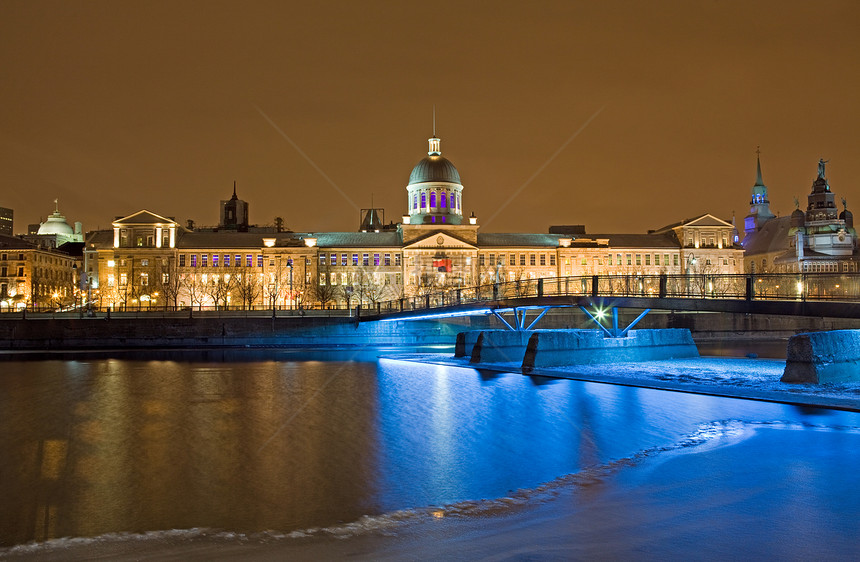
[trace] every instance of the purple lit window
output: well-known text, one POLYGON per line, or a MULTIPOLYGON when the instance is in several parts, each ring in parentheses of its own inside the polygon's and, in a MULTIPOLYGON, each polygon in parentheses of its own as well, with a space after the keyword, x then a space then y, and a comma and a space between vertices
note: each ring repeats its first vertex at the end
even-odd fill
POLYGON ((440 205, 443 209, 447 207, 447 198, 446 193, 442 192, 440 196, 440 205))
POLYGON ((257 267, 262 268, 263 266, 263 256, 261 255, 257 255, 257 267))
POLYGON ((202 254, 201 257, 201 266, 203 267, 207 267, 208 254, 202 254))
POLYGON ((253 255, 248 254, 247 256, 246 254, 246 267, 253 267, 253 255))
POLYGON ((191 255, 191 267, 197 267, 197 255, 191 255))
POLYGON ((430 193, 430 207, 432 208, 436 207, 436 192, 434 191, 430 193))
POLYGON ((434 216, 431 217, 431 222, 434 223, 436 222, 436 217, 434 216))
POLYGON ((380 254, 376 253, 374 255, 374 261, 373 265, 375 266, 379 266, 380 264, 380 254))
POLYGON ((234 267, 240 267, 241 265, 241 255, 239 254, 237 254, 233 257, 235 257, 234 263, 234 267))
POLYGON ((441 222, 444 223, 446 222, 446 217, 444 216, 441 217, 441 222))
POLYGON ((422 209, 426 207, 426 195, 425 193, 421 193, 421 207, 422 209))
POLYGON ((217 254, 213 254, 212 257, 212 267, 218 267, 219 263, 219 255, 217 254))
POLYGON ((231 264, 231 257, 229 254, 225 254, 224 257, 224 267, 229 267, 231 264))
POLYGON ((417 210, 418 206, 418 196, 416 193, 413 197, 413 208, 417 210))
POLYGON ((332 253, 330 256, 330 262, 332 266, 336 266, 337 264, 337 255, 336 253, 332 253))

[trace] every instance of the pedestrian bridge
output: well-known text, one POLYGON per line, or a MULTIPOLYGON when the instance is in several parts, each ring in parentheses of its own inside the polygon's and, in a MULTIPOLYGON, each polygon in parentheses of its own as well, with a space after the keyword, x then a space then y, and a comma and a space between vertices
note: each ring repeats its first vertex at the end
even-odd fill
POLYGON ((356 314, 360 321, 398 321, 476 315, 493 315, 511 330, 530 330, 552 308, 579 307, 610 335, 623 335, 650 310, 739 313, 844 318, 860 318, 860 274, 810 273, 804 274, 717 275, 603 275, 521 280, 473 287, 451 287, 417 296, 386 301, 357 308, 356 314), (643 309, 643 314, 622 331, 617 325, 617 308, 643 309), (614 318, 613 328, 608 329, 600 322, 605 316, 614 318))

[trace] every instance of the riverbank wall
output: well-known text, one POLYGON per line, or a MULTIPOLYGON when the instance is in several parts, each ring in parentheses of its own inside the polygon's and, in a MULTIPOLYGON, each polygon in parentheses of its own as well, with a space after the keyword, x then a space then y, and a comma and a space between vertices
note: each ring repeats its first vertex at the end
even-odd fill
POLYGON ((253 347, 335 347, 448 345, 453 346, 458 332, 469 329, 468 320, 357 323, 351 318, 305 317, 263 318, 226 317, 219 318, 180 318, 73 318, 10 320, 0 321, 0 350, 90 350, 113 349, 253 347))

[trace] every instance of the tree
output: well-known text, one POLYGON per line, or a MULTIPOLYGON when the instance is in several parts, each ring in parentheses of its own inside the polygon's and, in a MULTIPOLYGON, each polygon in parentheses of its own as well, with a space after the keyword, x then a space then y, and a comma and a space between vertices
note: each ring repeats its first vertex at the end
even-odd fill
POLYGON ((242 304, 242 308, 248 310, 252 309, 255 304, 261 296, 263 288, 262 283, 260 278, 262 274, 256 274, 247 267, 248 271, 242 274, 237 274, 236 285, 236 289, 242 304))

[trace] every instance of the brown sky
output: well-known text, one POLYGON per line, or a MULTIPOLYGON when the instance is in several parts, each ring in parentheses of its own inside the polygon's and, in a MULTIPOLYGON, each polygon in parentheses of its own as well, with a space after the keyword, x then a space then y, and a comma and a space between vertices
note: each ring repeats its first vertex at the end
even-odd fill
POLYGON ((521 2, 267 2, 51 2, 1 0, 0 5, 0 205, 14 208, 16 232, 50 213, 56 196, 69 221, 82 220, 86 229, 109 226, 111 219, 143 208, 199 224, 217 224, 219 200, 230 196, 234 178, 251 209, 251 222, 265 224, 280 215, 294 231, 356 230, 359 212, 257 111, 257 106, 358 206, 384 206, 388 220, 405 212, 408 172, 426 153, 434 102, 443 153, 459 168, 464 186, 464 209, 475 212, 488 232, 545 232, 549 224, 586 224, 590 232, 640 232, 704 212, 741 219, 748 211, 749 191, 754 179, 756 145, 761 145, 763 170, 774 212, 789 213, 795 196, 805 201, 820 156, 831 160, 827 169, 832 189, 857 211, 860 199, 860 2, 521 2), (601 112, 495 219, 485 223, 601 107, 601 112))

